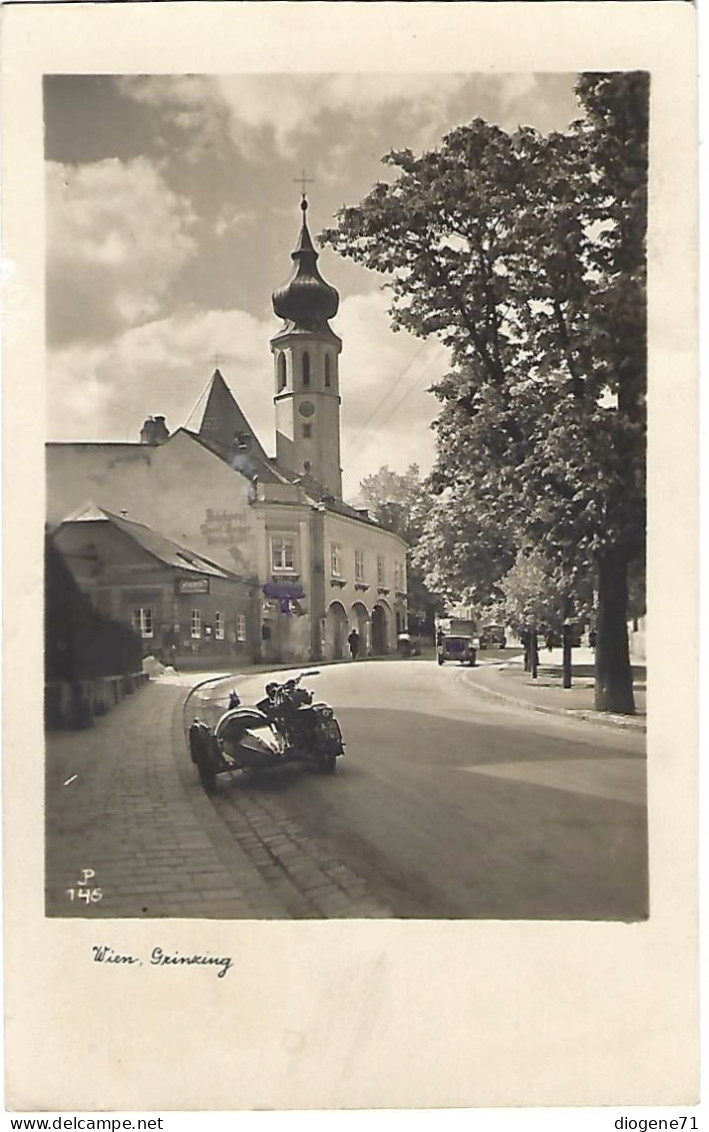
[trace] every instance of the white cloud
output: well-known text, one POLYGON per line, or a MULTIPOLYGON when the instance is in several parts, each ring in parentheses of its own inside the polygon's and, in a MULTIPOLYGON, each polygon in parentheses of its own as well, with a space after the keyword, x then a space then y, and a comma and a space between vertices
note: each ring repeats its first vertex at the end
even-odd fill
POLYGON ((434 457, 434 438, 429 426, 438 413, 439 403, 428 390, 431 384, 449 368, 449 353, 434 339, 417 339, 404 332, 392 333, 387 309, 389 302, 387 294, 380 291, 366 295, 355 295, 342 301, 335 326, 344 343, 340 363, 342 406, 342 456, 344 473, 345 495, 355 495, 362 478, 386 464, 395 471, 403 471, 414 461, 427 471, 434 457))
MULTIPOLYGON (((201 415, 194 408, 217 364, 268 453, 275 448, 272 371, 269 340, 279 325, 273 320, 259 320, 244 312, 189 310, 127 330, 106 344, 87 347, 77 344, 48 352, 48 434, 50 438, 136 440, 146 415, 164 414, 171 431, 189 422, 196 429, 201 415)), ((345 496, 355 495, 362 478, 385 464, 402 472, 414 460, 427 470, 433 458, 433 436, 427 428, 437 411, 437 400, 425 390, 447 368, 447 352, 434 341, 424 343, 403 333, 395 335, 390 332, 385 295, 378 293, 344 299, 333 326, 344 340, 341 360, 342 446, 345 496)))
MULTIPOLYGON (((214 234, 220 238, 227 234, 258 224, 258 217, 254 211, 247 212, 239 210, 228 204, 219 213, 214 223, 214 234)), ((289 214, 292 215, 292 209, 289 214)))
POLYGON ((89 334, 143 321, 158 313, 176 275, 193 254, 197 247, 191 231, 197 220, 190 204, 169 189, 155 165, 143 157, 126 162, 113 158, 90 164, 72 166, 50 162, 47 166, 47 262, 50 285, 50 332, 55 332, 60 340, 69 336, 63 324, 77 325, 76 310, 84 310, 84 330, 89 334))
POLYGON ((381 112, 393 103, 406 102, 408 115, 417 111, 438 118, 451 96, 459 92, 469 79, 463 75, 375 75, 359 74, 323 75, 288 75, 220 77, 214 81, 229 110, 231 135, 238 148, 248 148, 252 132, 266 128, 271 131, 281 156, 290 158, 297 156, 299 135, 315 133, 325 113, 346 113, 349 118, 361 121, 381 112))
MULTIPOLYGON (((228 135, 237 149, 252 159, 263 153, 263 132, 268 131, 280 156, 291 160, 299 155, 304 135, 316 135, 326 114, 343 114, 356 125, 377 121, 377 129, 384 124, 392 146, 409 145, 416 150, 438 144, 443 133, 481 113, 513 129, 520 120, 520 107, 532 119, 540 81, 531 73, 500 74, 420 73, 408 74, 259 74, 231 76, 125 76, 116 80, 123 94, 158 110, 191 137, 185 152, 189 158, 193 145, 198 151, 228 135)), ((332 155, 329 151, 318 174, 326 176, 332 165, 332 155)), ((338 143, 347 149, 347 140, 338 143)))
MULTIPOLYGON (((164 414, 171 430, 185 424, 214 370, 218 354, 220 369, 267 448, 273 428, 272 418, 271 359, 267 342, 274 328, 241 311, 186 311, 130 329, 104 344, 86 348, 78 344, 48 352, 48 435, 53 438, 136 440, 146 415, 164 414)), ((194 416, 190 427, 198 426, 194 416)))

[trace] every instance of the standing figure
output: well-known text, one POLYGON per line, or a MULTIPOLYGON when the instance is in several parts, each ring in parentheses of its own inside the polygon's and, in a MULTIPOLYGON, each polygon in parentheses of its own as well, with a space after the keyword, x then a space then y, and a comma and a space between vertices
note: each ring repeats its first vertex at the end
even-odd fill
POLYGON ((359 634, 355 627, 353 628, 348 637, 348 642, 352 660, 356 660, 359 649, 359 634))

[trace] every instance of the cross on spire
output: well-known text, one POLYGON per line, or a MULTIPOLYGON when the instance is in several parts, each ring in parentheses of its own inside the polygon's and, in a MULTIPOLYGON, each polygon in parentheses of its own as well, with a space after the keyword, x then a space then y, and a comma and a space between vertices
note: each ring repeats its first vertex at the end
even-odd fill
POLYGON ((306 191, 305 186, 309 183, 314 183, 314 179, 306 177, 305 170, 303 169, 299 178, 293 178, 294 183, 299 183, 301 186, 301 190, 303 198, 305 198, 306 191))
POLYGON ((213 359, 214 364, 216 369, 218 369, 220 364, 221 358, 220 354, 218 352, 214 354, 213 359))

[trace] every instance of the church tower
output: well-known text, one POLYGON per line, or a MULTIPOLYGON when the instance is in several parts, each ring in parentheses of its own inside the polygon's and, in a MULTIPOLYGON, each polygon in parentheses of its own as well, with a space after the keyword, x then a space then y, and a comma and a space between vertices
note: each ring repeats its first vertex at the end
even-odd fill
POLYGON ((342 496, 342 479, 340 463, 340 428, 339 359, 342 343, 327 322, 336 315, 340 298, 336 290, 324 281, 317 267, 318 254, 312 242, 306 219, 308 204, 304 192, 301 203, 303 218, 298 243, 291 256, 296 267, 290 281, 272 294, 274 313, 284 320, 283 328, 270 340, 274 363, 276 422, 276 458, 279 465, 297 474, 310 477, 328 494, 340 500, 342 496))

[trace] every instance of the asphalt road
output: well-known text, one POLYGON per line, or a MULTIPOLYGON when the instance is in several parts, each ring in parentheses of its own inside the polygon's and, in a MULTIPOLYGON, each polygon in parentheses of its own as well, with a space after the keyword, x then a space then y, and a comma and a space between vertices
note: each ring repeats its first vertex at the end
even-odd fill
MULTIPOLYGON (((645 737, 496 704, 476 694, 464 669, 419 660, 388 662, 367 661, 325 668, 305 684, 335 707, 348 747, 333 776, 321 777, 294 765, 271 773, 220 779, 221 797, 242 789, 274 797, 303 832, 367 881, 368 887, 401 918, 451 918, 633 920, 648 916, 645 737)), ((244 703, 260 697, 267 673, 236 681, 244 703)), ((226 687, 214 694, 225 702, 226 687)))

